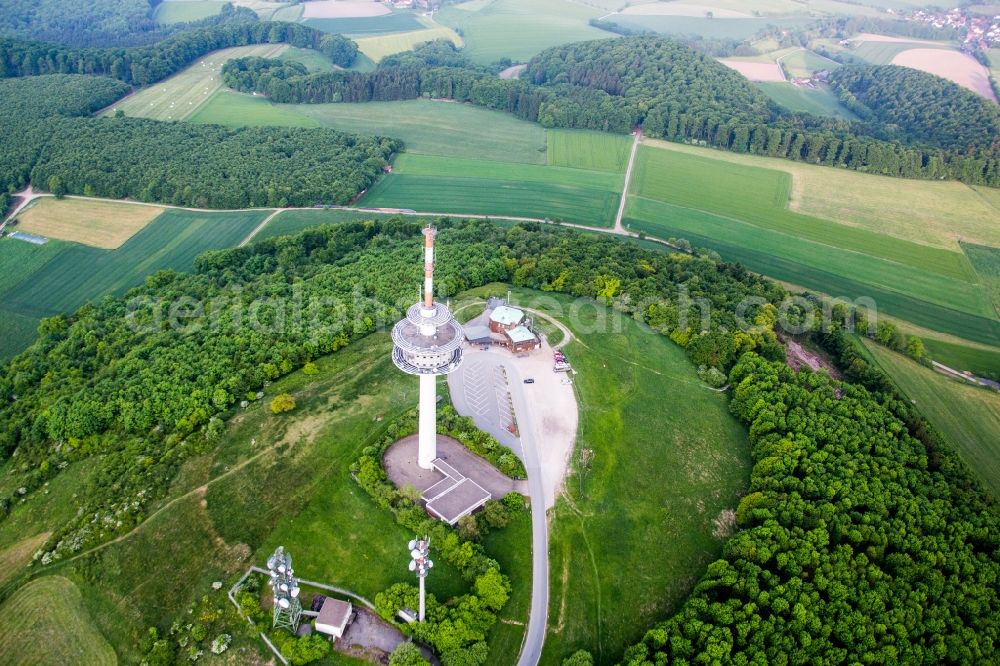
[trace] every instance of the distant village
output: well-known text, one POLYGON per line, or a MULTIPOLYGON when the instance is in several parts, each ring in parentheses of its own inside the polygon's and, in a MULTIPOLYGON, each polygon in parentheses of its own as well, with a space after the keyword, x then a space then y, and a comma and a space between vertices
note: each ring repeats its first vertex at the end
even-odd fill
POLYGON ((925 23, 937 28, 955 28, 961 36, 963 50, 968 52, 983 51, 991 47, 1000 46, 1000 14, 990 16, 973 13, 964 8, 954 8, 946 11, 934 10, 919 10, 909 13, 886 10, 907 20, 925 23))

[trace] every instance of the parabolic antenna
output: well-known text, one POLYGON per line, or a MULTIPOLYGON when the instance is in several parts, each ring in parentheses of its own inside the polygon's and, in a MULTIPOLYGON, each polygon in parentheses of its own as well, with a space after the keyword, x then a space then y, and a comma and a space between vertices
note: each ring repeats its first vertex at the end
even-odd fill
POLYGON ((287 599, 283 598, 278 600, 278 604, 281 608, 285 609, 289 608, 290 604, 290 603, 287 599))
POLYGON ((284 564, 280 564, 277 569, 279 573, 285 573, 286 569, 286 568, 284 564))
POLYGON ((429 560, 426 560, 426 564, 428 568, 432 568, 433 566, 433 562, 429 560))
POLYGON ((422 556, 422 552, 416 549, 413 549, 410 554, 413 559, 420 559, 422 556))
POLYGON ((300 593, 300 588, 296 587, 292 589, 290 593, 293 598, 297 598, 298 597, 300 593))
POLYGON ((411 540, 408 545, 408 549, 412 551, 416 548, 417 542, 416 540, 411 540))
POLYGON ((415 571, 416 567, 417 566, 415 561, 411 560, 409 564, 409 568, 410 572, 415 571))
POLYGON ((279 585, 280 591, 287 592, 289 588, 288 588, 287 584, 283 583, 279 585))

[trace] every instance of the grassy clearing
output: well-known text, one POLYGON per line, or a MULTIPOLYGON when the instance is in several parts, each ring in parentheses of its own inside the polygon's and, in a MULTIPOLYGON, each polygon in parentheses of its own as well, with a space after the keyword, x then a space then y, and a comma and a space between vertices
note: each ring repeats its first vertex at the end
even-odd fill
POLYGON ((391 136, 404 140, 407 151, 425 154, 544 165, 546 158, 546 131, 536 124, 516 119, 509 114, 488 110, 465 104, 424 100, 359 104, 293 105, 295 111, 328 127, 360 133, 391 136))
POLYGON ((269 212, 261 211, 207 213, 169 209, 116 250, 104 250, 78 245, 70 246, 2 294, 3 306, 19 314, 37 317, 72 311, 94 298, 107 294, 120 294, 156 271, 169 268, 181 271, 191 270, 195 257, 206 250, 232 247, 245 237, 269 212))
POLYGON ((547 156, 549 165, 591 170, 625 173, 632 143, 629 137, 613 134, 574 130, 549 130, 547 136, 548 151, 547 156))
POLYGON ((358 203, 363 206, 411 209, 433 213, 460 214, 480 214, 501 217, 526 217, 559 219, 574 223, 602 226, 610 226, 618 206, 619 194, 611 191, 576 186, 533 181, 411 175, 393 173, 382 179, 358 203))
POLYGON ((19 215, 18 229, 44 237, 76 242, 93 247, 111 249, 119 247, 164 211, 163 207, 72 198, 58 199, 48 197, 37 200, 24 212, 19 215))
POLYGON ((840 103, 835 94, 827 86, 821 86, 817 88, 806 88, 783 82, 758 82, 754 84, 758 87, 770 98, 789 111, 854 120, 856 116, 840 103))
POLYGON ((0 586, 16 574, 16 572, 30 562, 34 554, 50 536, 52 532, 44 532, 34 536, 26 538, 5 549, 0 549, 0 586))
POLYGON ((219 14, 226 3, 224 0, 165 0, 156 7, 153 17, 156 21, 162 24, 170 24, 196 21, 219 14))
POLYGON ((832 70, 841 66, 835 61, 815 53, 806 49, 797 49, 785 55, 781 59, 781 65, 794 77, 808 77, 817 71, 826 70, 832 70))
MULTIPOLYGON (((125 540, 62 568, 79 580, 95 623, 126 661, 137 661, 136 642, 148 625, 168 625, 187 604, 205 594, 225 594, 211 591, 210 585, 254 563, 260 565, 275 545, 284 544, 295 557, 296 572, 305 579, 342 585, 370 599, 391 584, 413 579, 399 555, 411 535, 375 505, 350 477, 350 466, 365 445, 382 434, 385 424, 415 403, 417 391, 413 379, 398 372, 389 357, 391 343, 387 334, 376 334, 316 362, 321 373, 312 377, 296 371, 268 388, 268 397, 231 417, 219 446, 210 454, 186 464, 171 493, 174 503, 152 516, 125 540), (293 413, 275 417, 267 407, 271 395, 287 391, 296 397, 297 407, 293 413)), ((527 604, 520 580, 530 581, 530 524, 519 523, 491 536, 486 545, 491 555, 510 568, 515 593, 504 617, 518 617, 527 604)), ((457 572, 440 560, 429 583, 429 591, 443 598, 468 589, 457 572)))
POLYGON ((516 62, 525 62, 545 48, 571 42, 610 37, 615 35, 589 26, 588 21, 608 12, 599 8, 561 0, 496 0, 481 6, 462 8, 446 5, 436 13, 436 19, 458 31, 466 42, 466 53, 477 63, 488 64, 507 56, 516 62))
POLYGON ((520 515, 502 530, 493 532, 483 538, 482 544, 500 564, 503 571, 508 572, 511 577, 511 597, 499 615, 500 621, 489 632, 487 639, 490 648, 487 666, 508 666, 513 655, 519 654, 530 610, 532 573, 531 516, 527 511, 520 515))
POLYGON ((331 60, 320 52, 311 49, 289 46, 280 54, 279 59, 286 62, 297 62, 305 65, 310 72, 316 72, 329 71, 335 68, 331 60))
POLYGON ((953 334, 969 340, 993 345, 1000 337, 1000 323, 995 319, 984 291, 977 286, 853 252, 846 251, 718 216, 645 199, 630 199, 626 222, 635 231, 642 231, 660 238, 685 238, 698 247, 714 249, 728 261, 740 262, 752 270, 817 292, 852 299, 866 297, 874 299, 880 311, 934 330, 953 334))
POLYGON ((908 180, 794 162, 781 159, 745 155, 669 142, 646 140, 645 145, 717 161, 781 171, 793 176, 789 204, 791 210, 810 216, 858 227, 921 244, 959 251, 959 240, 1000 247, 1000 226, 996 222, 1000 207, 1000 189, 979 188, 980 194, 959 182, 908 180))
POLYGON ((886 349, 868 340, 863 340, 867 349, 910 399, 914 401, 921 413, 950 441, 972 470, 996 496, 1000 496, 1000 395, 990 391, 964 384, 941 375, 901 355, 886 349))
MULTIPOLYGON (((567 481, 568 498, 557 503, 551 530, 549 631, 542 663, 558 664, 564 656, 581 647, 593 651, 598 663, 612 663, 648 626, 670 613, 682 602, 705 567, 720 554, 723 540, 713 535, 714 522, 722 510, 734 508, 751 472, 745 431, 728 412, 726 395, 707 390, 695 377, 695 371, 681 349, 626 317, 617 322, 604 307, 580 307, 578 316, 563 319, 579 337, 565 349, 578 372, 575 377, 581 420, 571 474, 567 481)), ((564 317, 571 300, 557 295, 558 307, 552 307, 552 294, 539 301, 537 292, 517 292, 518 302, 564 317)))
POLYGON ((297 127, 319 127, 317 120, 300 115, 286 104, 275 104, 262 97, 256 97, 224 89, 218 91, 189 118, 191 122, 232 126, 274 126, 297 127))
POLYGON ((80 592, 70 580, 59 576, 51 576, 32 581, 0 606, 0 653, 6 663, 28 666, 60 663, 91 664, 95 666, 114 665, 117 661, 114 651, 101 634, 94 628, 82 603, 80 592))
POLYGON ((450 41, 458 47, 463 47, 463 41, 457 33, 449 27, 437 26, 414 31, 356 39, 361 52, 376 63, 386 56, 410 50, 417 45, 424 42, 442 39, 450 41))
POLYGON ((638 154, 632 192, 641 197, 712 214, 795 236, 807 240, 891 261, 957 280, 975 280, 971 268, 962 253, 918 244, 790 211, 786 207, 792 190, 792 178, 784 172, 729 163, 642 146, 638 154))
MULTIPOLYGON (((157 83, 119 101, 107 111, 105 115, 112 115, 118 110, 122 110, 127 116, 148 118, 156 120, 180 120, 188 118, 218 90, 222 88, 221 69, 227 60, 246 56, 277 57, 287 48, 285 44, 264 44, 230 48, 210 53, 186 69, 162 82, 157 83)), ((169 4, 187 4, 177 2, 169 4)))
POLYGON ((425 27, 418 19, 415 14, 400 12, 378 16, 366 17, 327 18, 310 18, 303 21, 305 25, 325 32, 355 36, 371 35, 384 33, 405 32, 420 30, 425 27))

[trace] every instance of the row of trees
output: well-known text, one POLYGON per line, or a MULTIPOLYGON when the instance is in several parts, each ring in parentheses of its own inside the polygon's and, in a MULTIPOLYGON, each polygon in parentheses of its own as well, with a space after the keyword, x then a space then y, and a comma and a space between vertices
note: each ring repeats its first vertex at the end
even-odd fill
POLYGON ((57 73, 108 76, 133 85, 143 86, 162 80, 186 67, 205 54, 222 48, 265 43, 287 43, 293 46, 318 50, 340 66, 346 67, 352 65, 357 55, 357 44, 348 38, 319 31, 301 24, 277 22, 248 22, 238 21, 206 28, 185 31, 148 46, 125 48, 80 48, 59 44, 11 39, 0 39, 0 77, 18 77, 57 73))
POLYGON ((122 96, 126 86, 107 78, 55 75, 0 81, 0 119, 7 131, 0 138, 0 181, 5 189, 18 189, 30 182, 43 186, 57 182, 60 192, 201 207, 224 208, 349 203, 358 193, 372 185, 401 143, 393 139, 360 137, 328 129, 296 129, 272 127, 225 128, 221 126, 158 122, 145 119, 70 117, 64 114, 85 114, 122 96))
POLYGON ((158 23, 154 18, 156 8, 163 0, 92 0, 82 3, 71 0, 5 0, 0 18, 0 35, 21 39, 40 40, 83 47, 130 46, 152 43, 193 27, 205 27, 237 22, 255 22, 259 19, 254 11, 246 7, 236 7, 229 3, 222 6, 218 14, 192 23, 166 25, 158 23))

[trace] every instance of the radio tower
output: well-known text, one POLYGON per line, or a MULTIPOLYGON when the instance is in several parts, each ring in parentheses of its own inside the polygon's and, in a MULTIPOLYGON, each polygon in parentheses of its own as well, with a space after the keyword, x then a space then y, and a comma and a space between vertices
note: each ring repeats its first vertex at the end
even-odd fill
POLYGON ((410 307, 405 318, 397 323, 391 332, 394 345, 392 358, 397 367, 406 373, 419 376, 419 406, 418 463, 421 468, 432 469, 432 461, 436 458, 436 377, 452 372, 459 367, 463 357, 462 343, 464 334, 461 327, 454 319, 447 306, 433 300, 434 244, 437 230, 429 225, 422 231, 425 237, 423 301, 410 307))
POLYGON ((302 611, 298 582, 294 575, 291 556, 286 553, 283 546, 279 546, 274 553, 268 558, 267 565, 270 578, 269 583, 273 592, 273 628, 285 628, 294 634, 298 628, 300 622, 302 611))

